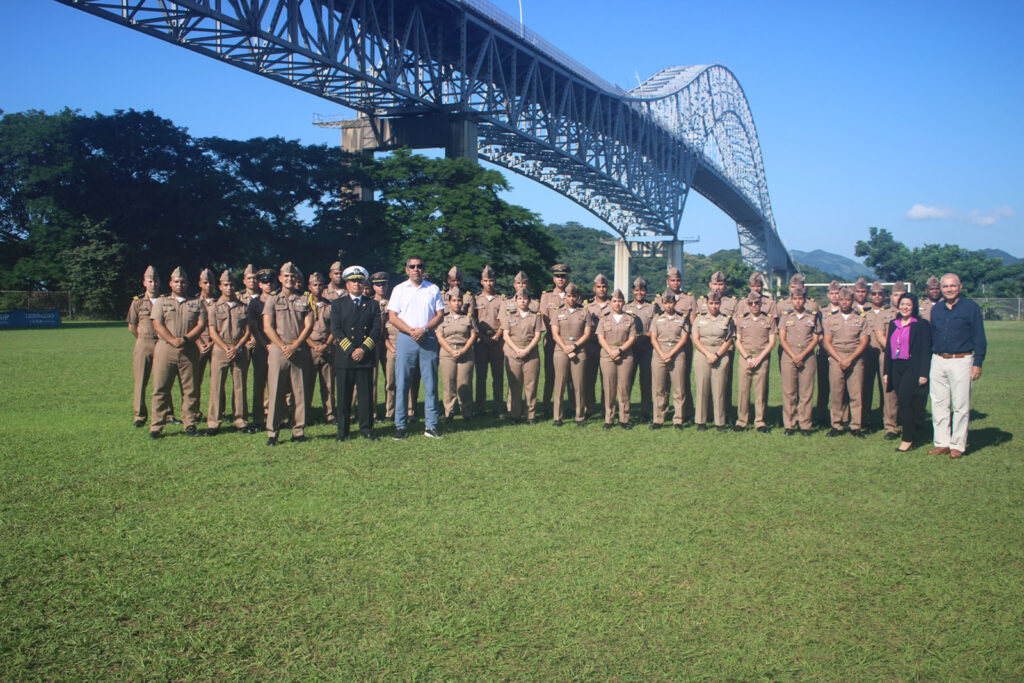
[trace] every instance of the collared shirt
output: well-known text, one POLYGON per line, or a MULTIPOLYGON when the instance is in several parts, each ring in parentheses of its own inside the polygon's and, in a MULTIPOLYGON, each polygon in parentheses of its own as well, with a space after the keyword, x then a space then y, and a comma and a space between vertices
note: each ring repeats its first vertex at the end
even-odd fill
POLYGON ((407 280, 394 288, 388 303, 387 310, 396 312, 399 318, 412 329, 425 328, 436 313, 445 309, 444 301, 437 286, 425 280, 421 281, 419 286, 413 284, 411 280, 407 280))
POLYGON ((936 354, 957 354, 974 352, 973 366, 981 367, 986 354, 987 346, 980 306, 974 301, 960 296, 951 310, 944 300, 934 305, 930 311, 932 331, 932 352, 936 354))

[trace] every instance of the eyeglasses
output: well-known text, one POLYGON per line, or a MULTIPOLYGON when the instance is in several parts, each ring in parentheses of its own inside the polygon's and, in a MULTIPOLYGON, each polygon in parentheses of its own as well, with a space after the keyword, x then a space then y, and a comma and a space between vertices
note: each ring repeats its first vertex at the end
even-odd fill
POLYGON ((407 265, 407 269, 414 270, 423 270, 424 268, 424 264, 420 263, 418 264, 411 264, 407 265))

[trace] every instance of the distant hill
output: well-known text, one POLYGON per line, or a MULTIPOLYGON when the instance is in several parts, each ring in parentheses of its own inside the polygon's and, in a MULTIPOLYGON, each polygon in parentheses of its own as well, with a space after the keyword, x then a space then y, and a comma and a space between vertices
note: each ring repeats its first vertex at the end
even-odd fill
POLYGON ((797 250, 790 250, 791 255, 798 264, 810 266, 826 273, 832 274, 844 280, 851 281, 861 276, 871 279, 877 278, 875 274, 866 266, 852 259, 818 249, 810 252, 805 252, 797 250))
POLYGON ((1001 249, 987 248, 979 250, 979 251, 989 258, 997 258, 1001 260, 1004 266, 1014 265, 1021 262, 1022 259, 1015 257, 1001 249))

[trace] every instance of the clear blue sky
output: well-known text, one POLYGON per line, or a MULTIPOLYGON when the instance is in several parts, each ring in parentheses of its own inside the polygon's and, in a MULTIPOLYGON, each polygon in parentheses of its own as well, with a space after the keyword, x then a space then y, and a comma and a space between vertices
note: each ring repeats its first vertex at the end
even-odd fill
MULTIPOLYGON (((868 226, 884 227, 909 246, 948 241, 971 249, 997 247, 1024 258, 1024 1, 823 3, 710 0, 700 3, 657 0, 629 3, 574 0, 522 0, 525 24, 596 73, 627 88, 667 66, 720 62, 733 71, 744 88, 757 126, 774 211, 783 241, 794 250, 823 249, 852 257, 855 241, 866 238, 868 226)), ((67 106, 86 113, 148 108, 199 135, 243 138, 278 135, 308 143, 338 144, 339 133, 312 126, 312 114, 345 115, 336 105, 48 0, 0 1, 0 108, 8 112, 37 108, 52 112, 67 106)), ((737 246, 734 224, 701 197, 691 195, 681 233, 701 237, 688 251, 708 252, 737 246)), ((601 229, 601 222, 563 197, 514 174, 508 199, 538 212, 546 222, 574 221, 601 229)), ((518 0, 499 0, 495 5, 518 18, 518 0)))

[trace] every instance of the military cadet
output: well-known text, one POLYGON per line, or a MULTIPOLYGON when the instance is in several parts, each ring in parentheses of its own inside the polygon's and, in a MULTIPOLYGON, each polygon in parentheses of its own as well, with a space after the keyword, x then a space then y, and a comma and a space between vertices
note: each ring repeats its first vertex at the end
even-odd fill
POLYGON ((562 426, 564 396, 566 388, 571 392, 570 403, 574 408, 576 425, 580 427, 585 426, 586 410, 586 402, 584 390, 587 342, 594 333, 594 319, 582 305, 582 296, 575 284, 568 284, 565 289, 565 303, 552 311, 551 334, 555 345, 554 358, 553 417, 555 426, 562 426))
MULTIPOLYGON (((634 280, 632 290, 633 299, 624 306, 623 310, 633 316, 637 326, 637 338, 632 348, 634 359, 634 375, 640 376, 641 422, 649 422, 653 414, 653 397, 651 375, 652 346, 650 332, 655 313, 654 304, 646 300, 648 283, 644 278, 639 277, 634 280)), ((629 386, 633 385, 632 377, 629 386)))
POLYGON ((871 412, 876 384, 879 390, 880 403, 884 403, 884 387, 881 382, 881 353, 880 342, 884 347, 884 333, 888 323, 894 316, 888 309, 888 299, 884 287, 878 280, 869 285, 868 304, 863 307, 867 324, 869 343, 862 356, 864 368, 864 389, 862 393, 862 416, 861 420, 862 430, 867 433, 871 432, 871 412), (874 331, 881 324, 880 339, 876 339, 874 331))
POLYGON ((734 426, 734 431, 744 431, 750 422, 750 402, 753 397, 754 409, 754 428, 761 433, 769 433, 770 429, 767 425, 765 418, 768 390, 768 376, 771 352, 774 347, 777 330, 777 319, 761 311, 764 301, 759 293, 752 290, 746 299, 746 312, 736 322, 736 348, 739 356, 740 372, 737 422, 734 426))
POLYGON ((330 281, 322 295, 325 300, 331 302, 343 295, 347 295, 347 290, 342 277, 343 271, 343 267, 340 261, 336 261, 330 265, 328 276, 330 281))
MULTIPOLYGON (((819 344, 816 351, 817 399, 815 410, 819 424, 826 427, 831 425, 830 400, 830 356, 823 343, 819 344)), ((822 326, 829 315, 839 312, 839 306, 838 299, 841 286, 836 280, 832 280, 829 285, 826 294, 829 303, 822 309, 821 314, 822 326)), ((843 421, 848 421, 848 403, 844 403, 844 410, 843 421)), ((822 342, 823 342, 824 331, 822 331, 822 342)))
POLYGON ((925 285, 926 297, 920 300, 919 305, 919 314, 922 319, 930 322, 932 307, 940 302, 943 298, 939 278, 933 275, 928 278, 925 285))
POLYGON ((625 297, 621 290, 616 289, 610 300, 610 311, 597 322, 596 330, 599 344, 601 348, 600 361, 603 389, 604 409, 604 429, 612 428, 617 406, 619 414, 619 423, 625 429, 631 429, 630 418, 630 403, 635 360, 633 350, 637 338, 638 324, 632 315, 624 311, 625 297))
MULTIPOLYGON (((529 296, 529 278, 525 271, 520 271, 514 277, 513 284, 515 291, 512 297, 505 299, 505 311, 506 315, 510 314, 519 309, 514 295, 521 291, 526 291, 529 296)), ((530 298, 528 308, 531 312, 540 313, 539 300, 530 298)))
MULTIPOLYGON (((236 296, 243 305, 247 306, 252 299, 260 296, 261 292, 257 278, 257 274, 252 264, 247 264, 243 274, 243 282, 244 290, 236 296)), ((254 340, 250 334, 249 350, 251 351, 254 340)))
POLYGON ((510 406, 509 410, 510 418, 515 421, 521 418, 524 411, 524 392, 526 419, 527 424, 536 424, 536 393, 540 367, 539 353, 537 348, 544 330, 542 316, 535 310, 529 309, 532 302, 529 296, 528 289, 524 287, 517 290, 515 297, 516 310, 502 317, 502 326, 506 369, 508 376, 510 406))
POLYGON ((387 349, 384 341, 388 335, 384 325, 389 317, 387 313, 389 273, 379 271, 370 276, 370 280, 373 291, 373 298, 377 303, 380 310, 381 318, 380 334, 377 340, 377 354, 378 358, 373 374, 371 392, 374 402, 372 406, 374 422, 383 422, 385 416, 390 414, 393 419, 394 403, 394 376, 389 386, 386 373, 387 365, 387 349), (385 378, 385 386, 384 409, 382 412, 377 402, 378 389, 379 383, 378 378, 382 374, 385 378))
POLYGON ((309 304, 314 316, 314 323, 306 342, 310 349, 311 362, 308 375, 305 383, 307 416, 311 411, 313 394, 318 383, 326 424, 335 424, 336 418, 334 411, 335 401, 333 395, 335 380, 334 373, 333 340, 330 330, 331 301, 324 298, 323 293, 328 282, 320 272, 313 272, 308 279, 309 304))
MULTIPOLYGON (((196 343, 199 353, 199 360, 196 369, 196 395, 201 397, 201 387, 206 375, 212 355, 213 343, 207 327, 202 333, 196 343)), ((206 308, 208 321, 212 316, 212 308, 218 297, 216 289, 217 276, 211 268, 205 268, 200 272, 199 279, 200 292, 198 298, 206 308)), ((226 398, 221 394, 219 405, 223 406, 226 398)), ((215 415, 218 421, 224 416, 215 415)))
MULTIPOLYGON (((596 394, 597 378, 600 366, 601 350, 596 331, 600 320, 611 312, 610 299, 608 295, 608 279, 600 272, 594 279, 592 287, 594 295, 593 299, 586 305, 587 310, 594 319, 595 334, 591 338, 586 349, 585 360, 584 390, 588 416, 599 413, 596 394)), ((602 396, 601 407, 605 404, 602 384, 602 396)))
POLYGON ((669 390, 671 386, 674 410, 673 423, 676 429, 683 429, 686 404, 686 393, 684 387, 688 374, 687 357, 685 353, 691 328, 688 315, 682 315, 677 312, 675 306, 676 294, 670 290, 666 290, 660 297, 662 311, 653 319, 649 336, 653 349, 651 367, 653 390, 653 419, 650 429, 660 429, 663 425, 668 406, 669 390))
POLYGON ((729 376, 728 367, 731 361, 730 353, 735 340, 735 326, 732 316, 721 312, 722 296, 720 291, 712 290, 706 297, 702 297, 704 311, 696 314, 692 325, 691 340, 694 346, 695 416, 698 431, 705 431, 710 402, 714 412, 714 422, 719 431, 726 431, 726 382, 729 376))
POLYGON ((504 299, 496 292, 496 273, 489 265, 484 267, 481 274, 482 292, 475 297, 475 305, 478 330, 478 340, 474 347, 476 376, 475 413, 481 415, 486 414, 486 395, 488 370, 491 374, 492 398, 495 415, 501 414, 502 397, 504 393, 504 355, 500 321, 504 299))
POLYGON ((464 420, 471 418, 473 413, 472 396, 473 387, 472 382, 474 363, 474 345, 478 337, 476 320, 465 311, 465 295, 459 287, 453 286, 448 292, 448 310, 437 329, 437 337, 440 348, 439 357, 439 374, 443 390, 442 403, 444 407, 445 420, 451 422, 454 418, 455 405, 457 401, 464 420))
MULTIPOLYGON (((717 292, 720 296, 720 313, 730 318, 735 322, 735 318, 738 302, 736 298, 725 294, 726 278, 723 272, 719 270, 714 272, 711 276, 708 283, 709 293, 717 292)), ((734 345, 730 345, 729 349, 730 361, 725 366, 726 377, 725 382, 725 393, 724 408, 728 416, 732 410, 732 391, 734 367, 734 345)), ((691 325, 694 320, 695 313, 703 312, 707 312, 707 295, 697 300, 695 312, 691 317, 691 325)))
POLYGON ((853 306, 856 311, 860 313, 871 309, 872 304, 868 299, 868 286, 865 277, 858 277, 853 286, 852 292, 853 296, 853 306))
POLYGON ((207 434, 214 437, 219 431, 223 406, 220 402, 225 395, 224 388, 226 378, 230 374, 232 382, 233 424, 240 431, 247 433, 256 432, 248 424, 247 383, 249 366, 247 344, 251 337, 245 307, 236 296, 234 282, 229 271, 225 269, 219 279, 220 298, 208 310, 209 332, 213 346, 210 367, 211 371, 209 404, 207 414, 207 434))
POLYGON ((251 414, 254 427, 258 430, 263 428, 268 404, 267 388, 268 357, 270 342, 263 330, 263 314, 266 300, 277 289, 277 274, 271 269, 262 269, 256 272, 257 283, 260 290, 260 295, 251 298, 246 309, 248 325, 253 341, 250 357, 253 374, 252 399, 252 409, 251 414))
POLYGON ((158 337, 153 327, 150 315, 153 307, 159 299, 158 291, 160 282, 155 269, 150 264, 145 271, 143 277, 144 293, 134 297, 127 315, 129 330, 136 340, 133 349, 133 374, 134 378, 133 399, 133 423, 135 427, 143 427, 147 418, 147 397, 146 390, 152 367, 154 350, 158 337))
POLYGON ((541 294, 540 301, 540 311, 543 317, 545 326, 545 334, 543 338, 544 362, 544 381, 542 399, 544 407, 551 404, 555 384, 554 377, 554 358, 557 346, 550 331, 556 311, 564 305, 570 270, 569 266, 559 263, 551 267, 553 286, 552 290, 541 294))
MULTIPOLYGON (((675 309, 678 314, 686 317, 692 327, 693 315, 696 308, 696 298, 690 293, 682 289, 682 271, 676 267, 671 267, 667 270, 666 283, 666 290, 672 292, 675 296, 675 309)), ((684 422, 692 421, 694 414, 694 405, 690 381, 693 357, 693 346, 689 334, 683 351, 685 358, 683 392, 684 390, 684 422)), ((655 304, 656 312, 662 312, 659 301, 656 297, 655 304)))
MULTIPOLYGON (((778 315, 780 316, 785 313, 792 313, 795 307, 792 301, 793 295, 795 290, 799 289, 803 290, 804 296, 804 308, 806 312, 814 314, 820 312, 820 307, 817 301, 809 297, 809 293, 806 288, 804 275, 797 273, 790 278, 788 289, 789 295, 780 302, 777 307, 778 315)), ((782 350, 780 346, 780 358, 782 350)))
POLYGON ((760 298, 762 303, 761 308, 761 313, 769 317, 777 320, 779 313, 777 303, 773 298, 763 293, 764 283, 764 279, 760 272, 756 271, 749 276, 748 283, 749 291, 748 296, 742 298, 738 301, 734 318, 738 323, 749 310, 748 301, 750 299, 749 294, 753 294, 760 298))
POLYGON ((894 283, 888 301, 881 304, 876 302, 875 287, 881 288, 881 283, 875 282, 872 287, 871 295, 874 308, 868 315, 870 340, 869 348, 875 348, 878 366, 877 371, 880 399, 886 440, 896 440, 900 438, 900 431, 897 421, 898 417, 897 396, 895 391, 886 391, 882 368, 884 355, 887 344, 886 334, 890 322, 898 316, 898 300, 906 291, 906 285, 901 282, 894 283))
POLYGON ((861 357, 868 344, 868 324, 864 313, 855 310, 852 292, 847 287, 839 291, 839 311, 827 317, 824 322, 824 345, 830 356, 831 427, 826 436, 837 437, 843 430, 844 406, 848 404, 851 435, 860 438, 865 438, 861 429, 863 380, 863 362, 861 357))
POLYGON ((305 382, 311 363, 309 348, 305 342, 313 327, 313 313, 307 298, 298 293, 302 280, 302 273, 293 263, 288 262, 281 266, 279 274, 281 289, 279 293, 268 296, 263 309, 263 330, 270 343, 268 355, 268 389, 269 403, 266 426, 269 446, 277 446, 279 427, 284 420, 285 404, 285 395, 290 385, 293 401, 292 442, 305 442, 304 432, 306 415, 305 382))
POLYGON ((819 312, 812 312, 806 308, 806 289, 798 286, 790 289, 788 305, 782 305, 779 323, 779 339, 782 352, 780 359, 783 403, 782 412, 784 432, 787 436, 792 435, 798 426, 803 436, 810 436, 812 427, 812 402, 817 364, 813 355, 822 338, 821 318, 819 312))
MULTIPOLYGON (((396 353, 399 330, 390 320, 390 315, 385 321, 385 339, 386 357, 385 376, 386 386, 390 387, 386 405, 385 419, 394 420, 395 416, 397 390, 396 369, 397 358, 396 353)), ((419 390, 417 369, 416 374, 412 377, 406 392, 407 420, 414 419, 416 400, 419 390)))
POLYGON ((171 390, 176 377, 179 381, 182 392, 182 420, 185 426, 185 433, 191 436, 199 436, 197 428, 199 396, 196 380, 196 370, 199 355, 196 341, 207 326, 206 307, 197 299, 186 299, 188 280, 184 270, 178 266, 172 273, 170 279, 171 294, 161 298, 153 305, 150 315, 154 329, 159 338, 154 349, 153 370, 153 387, 150 432, 150 438, 159 438, 169 415, 171 402, 171 390))
POLYGON ((365 295, 364 284, 369 278, 368 272, 360 266, 354 265, 344 269, 342 276, 348 292, 331 303, 331 334, 336 344, 335 357, 335 373, 337 388, 338 441, 344 441, 348 436, 351 417, 353 390, 355 390, 358 412, 359 431, 363 438, 373 441, 379 439, 372 431, 372 418, 370 389, 373 369, 376 365, 376 346, 380 333, 381 317, 379 303, 365 295))
POLYGON ((463 294, 463 314, 475 318, 475 298, 465 285, 464 280, 464 275, 457 266, 453 266, 448 272, 446 279, 446 287, 442 290, 442 295, 447 305, 450 298, 447 293, 456 288, 463 294))

